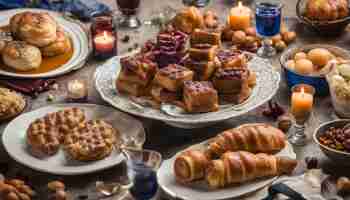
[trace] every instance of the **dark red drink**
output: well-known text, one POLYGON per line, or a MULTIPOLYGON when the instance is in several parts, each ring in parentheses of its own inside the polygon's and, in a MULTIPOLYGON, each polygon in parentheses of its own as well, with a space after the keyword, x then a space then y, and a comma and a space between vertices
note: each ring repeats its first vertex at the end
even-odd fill
POLYGON ((119 8, 124 15, 135 15, 140 4, 140 0, 117 0, 117 4, 119 8))

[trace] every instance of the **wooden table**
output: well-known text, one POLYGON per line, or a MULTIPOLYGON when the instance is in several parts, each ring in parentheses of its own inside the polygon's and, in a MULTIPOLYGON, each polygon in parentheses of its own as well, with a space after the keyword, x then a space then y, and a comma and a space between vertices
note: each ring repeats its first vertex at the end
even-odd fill
MULTIPOLYGON (((147 140, 144 148, 160 151, 165 159, 169 158, 173 154, 191 144, 197 143, 215 135, 219 132, 228 128, 234 127, 242 123, 257 122, 271 122, 260 114, 263 107, 257 109, 244 115, 238 119, 232 119, 207 128, 191 130, 186 130, 170 127, 162 122, 145 119, 140 119, 143 123, 147 133, 147 140)), ((89 175, 70 177, 64 177, 36 172, 21 165, 10 159, 1 146, 0 151, 0 172, 7 171, 6 175, 10 177, 26 177, 35 187, 39 192, 43 192, 47 182, 51 180, 59 179, 64 181, 67 185, 69 191, 76 197, 82 195, 88 194, 90 199, 96 199, 95 194, 95 182, 99 180, 108 181, 116 180, 125 169, 123 165, 98 173, 89 175)), ((295 16, 295 8, 296 0, 281 0, 284 4, 284 16, 288 19, 286 23, 292 30, 296 30, 298 34, 297 42, 292 45, 298 45, 312 43, 321 43, 334 44, 346 48, 350 40, 350 38, 346 32, 342 36, 335 38, 321 38, 314 34, 304 29, 304 27, 297 23, 295 16)), ((35 109, 53 103, 59 103, 64 102, 65 90, 65 83, 70 80, 80 77, 87 77, 92 79, 95 69, 101 63, 90 59, 84 68, 80 70, 58 78, 57 80, 60 85, 59 90, 47 92, 42 94, 36 99, 31 100, 31 109, 35 109), (52 103, 47 101, 47 97, 49 93, 55 95, 55 99, 52 103)), ((307 156, 314 156, 318 157, 323 168, 327 172, 333 174, 350 176, 350 171, 346 168, 328 160, 320 151, 316 145, 310 139, 306 146, 295 148, 298 159, 302 159, 307 156)), ((140 44, 155 35, 156 31, 154 27, 144 25, 138 30, 119 30, 119 39, 128 34, 131 38, 130 42, 126 43, 119 42, 119 54, 123 54, 131 47, 135 44, 140 44)), ((140 15, 140 19, 149 19, 154 16, 159 12, 167 8, 179 9, 183 7, 181 0, 143 0, 140 15)), ((332 109, 330 98, 316 98, 316 104, 314 112, 314 116, 307 131, 309 138, 313 131, 320 123, 336 118, 332 109)), ((212 0, 210 5, 204 9, 210 8, 220 13, 223 21, 234 0, 212 0)), ((289 94, 284 80, 282 82, 280 88, 274 99, 286 107, 289 105, 289 94)), ((91 80, 89 87, 89 103, 106 104, 100 97, 95 89, 91 80)), ((278 55, 271 61, 276 69, 280 70, 278 55)), ((115 0, 100 0, 110 5, 114 10, 116 7, 115 0)), ((246 0, 245 4, 252 4, 255 2, 246 0)), ((4 123, 0 127, 2 131, 6 124, 4 123)), ((44 193, 41 199, 46 199, 44 193)))

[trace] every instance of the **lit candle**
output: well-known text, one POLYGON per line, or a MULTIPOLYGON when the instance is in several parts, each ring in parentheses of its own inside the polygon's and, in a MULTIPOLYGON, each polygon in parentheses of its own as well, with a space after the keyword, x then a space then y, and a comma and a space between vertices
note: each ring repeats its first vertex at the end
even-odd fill
POLYGON ((103 32, 96 35, 94 39, 95 49, 95 51, 97 51, 101 53, 109 53, 114 51, 115 45, 115 38, 110 32, 104 31, 103 32))
POLYGON ((73 81, 69 81, 67 85, 68 94, 68 98, 72 99, 73 100, 79 100, 86 99, 88 94, 88 90, 86 85, 84 81, 82 80, 71 80, 73 81))
POLYGON ((243 30, 249 27, 250 27, 251 23, 250 21, 251 17, 251 11, 249 7, 243 6, 241 2, 240 3, 239 1, 238 6, 232 8, 230 12, 230 14, 228 18, 228 21, 230 25, 233 30, 243 30))
POLYGON ((293 92, 291 102, 292 105, 291 106, 292 113, 296 119, 297 123, 299 121, 305 121, 309 116, 312 110, 313 106, 313 94, 312 94, 305 92, 305 88, 301 86, 300 91, 297 91, 293 92))

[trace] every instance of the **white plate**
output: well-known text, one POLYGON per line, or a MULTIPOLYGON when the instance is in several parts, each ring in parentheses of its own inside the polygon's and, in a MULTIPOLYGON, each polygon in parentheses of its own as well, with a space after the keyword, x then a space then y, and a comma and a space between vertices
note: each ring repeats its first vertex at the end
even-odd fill
MULTIPOLYGON (((233 198, 241 196, 249 193, 254 192, 268 185, 277 179, 277 177, 267 178, 260 179, 235 186, 219 189, 214 190, 210 190, 203 181, 199 181, 187 186, 182 185, 177 183, 174 176, 173 171, 173 164, 177 155, 168 160, 163 161, 161 168, 157 172, 158 183, 163 190, 172 197, 176 199, 191 200, 217 200, 233 198)), ((287 142, 286 147, 280 152, 276 155, 287 156, 294 159, 296 158, 296 154, 295 154, 291 145, 287 142)), ((203 149, 207 145, 208 141, 203 142, 203 143, 189 147, 192 149, 203 149)))
POLYGON ((76 107, 84 109, 85 112, 88 119, 101 119, 105 120, 113 125, 113 127, 117 128, 123 138, 130 137, 140 134, 144 134, 144 130, 142 124, 137 120, 125 114, 115 110, 113 108, 99 105, 89 104, 58 104, 45 107, 20 115, 8 124, 2 136, 2 141, 6 151, 14 160, 33 169, 43 172, 62 175, 73 175, 90 173, 112 167, 123 161, 124 156, 116 151, 113 151, 111 155, 102 160, 91 162, 80 162, 69 160, 62 149, 56 154, 48 158, 42 159, 37 158, 31 155, 27 148, 26 139, 26 131, 30 124, 32 122, 36 119, 42 117, 48 113, 55 112, 70 107, 76 107))
POLYGON ((216 112, 197 114, 176 114, 176 108, 172 110, 176 115, 168 114, 158 109, 155 109, 151 107, 141 106, 130 100, 130 96, 119 93, 116 88, 115 83, 121 68, 120 63, 120 58, 126 55, 112 58, 103 65, 96 69, 95 78, 95 87, 103 99, 115 107, 125 112, 139 116, 163 121, 171 125, 184 128, 191 128, 209 125, 218 122, 242 115, 254 109, 263 104, 273 97, 279 88, 280 74, 274 70, 272 65, 266 60, 253 55, 253 58, 249 61, 248 66, 251 70, 255 72, 257 76, 257 84, 254 88, 250 97, 241 105, 236 105, 230 106, 224 105, 225 107, 216 112))
POLYGON ((7 71, 0 69, 0 75, 22 78, 45 78, 58 76, 80 68, 86 63, 87 58, 89 54, 89 41, 87 35, 80 25, 72 21, 69 21, 60 16, 56 13, 45 10, 35 9, 16 9, 12 10, 0 12, 0 26, 8 25, 10 17, 17 13, 28 11, 37 12, 49 12, 51 16, 53 16, 58 23, 70 37, 71 39, 74 50, 73 54, 70 60, 66 63, 60 67, 54 70, 48 72, 37 74, 21 74, 7 71))

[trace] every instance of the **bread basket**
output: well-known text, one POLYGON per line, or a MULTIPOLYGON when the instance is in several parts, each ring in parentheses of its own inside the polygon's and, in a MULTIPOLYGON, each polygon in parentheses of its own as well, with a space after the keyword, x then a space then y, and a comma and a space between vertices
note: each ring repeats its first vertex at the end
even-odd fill
POLYGON ((304 11, 305 13, 305 5, 307 0, 298 0, 296 6, 296 13, 298 18, 300 22, 306 25, 307 27, 321 35, 336 35, 342 33, 347 26, 350 22, 350 16, 348 15, 347 17, 339 19, 329 21, 325 21, 313 20, 306 17, 304 11))

